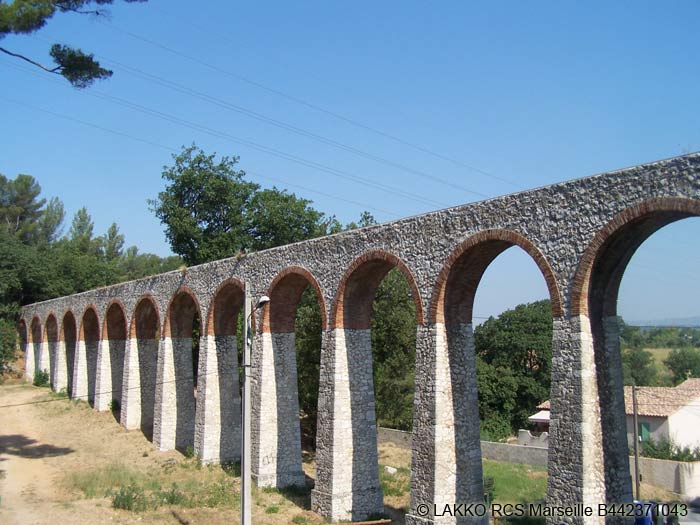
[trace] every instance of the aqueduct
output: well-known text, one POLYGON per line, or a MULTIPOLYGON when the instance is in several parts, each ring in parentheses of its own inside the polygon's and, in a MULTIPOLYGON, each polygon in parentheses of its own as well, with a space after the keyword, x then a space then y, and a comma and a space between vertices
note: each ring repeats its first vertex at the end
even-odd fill
MULTIPOLYGON (((267 294, 273 300, 257 314, 253 364, 253 473, 259 485, 280 487, 303 484, 294 344, 294 316, 305 287, 313 287, 323 316, 317 438, 317 477, 311 500, 315 511, 334 520, 364 518, 383 511, 378 469, 370 332, 371 306, 376 287, 389 270, 397 267, 409 282, 416 308, 416 356, 411 498, 407 524, 451 522, 419 511, 419 505, 482 501, 482 478, 475 362, 472 335, 472 305, 482 275, 496 255, 516 245, 532 257, 546 281, 552 305, 553 344, 548 502, 565 505, 631 501, 632 497, 625 432, 624 402, 616 312, 618 288, 627 264, 639 245, 657 230, 674 221, 700 214, 700 155, 692 154, 325 237, 25 306, 19 326, 29 380, 37 370, 50 370, 52 387, 89 400, 97 410, 106 410, 114 400, 121 405, 121 424, 130 429, 141 429, 161 451, 191 445, 204 462, 234 459, 240 456, 240 405, 235 318, 243 303, 243 282, 249 283, 253 296, 267 294), (200 334, 197 354, 191 336, 196 325, 200 334)), ((596 516, 578 520, 590 523, 603 521, 596 516)))

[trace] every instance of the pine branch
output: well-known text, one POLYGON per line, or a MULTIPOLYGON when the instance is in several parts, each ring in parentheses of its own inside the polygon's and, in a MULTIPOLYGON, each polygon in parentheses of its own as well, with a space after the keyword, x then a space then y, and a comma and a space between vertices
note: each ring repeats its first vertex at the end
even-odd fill
POLYGON ((47 72, 61 75, 62 66, 58 66, 54 68, 49 68, 35 61, 28 58, 23 55, 12 52, 0 46, 0 51, 8 55, 18 58, 27 62, 47 72))

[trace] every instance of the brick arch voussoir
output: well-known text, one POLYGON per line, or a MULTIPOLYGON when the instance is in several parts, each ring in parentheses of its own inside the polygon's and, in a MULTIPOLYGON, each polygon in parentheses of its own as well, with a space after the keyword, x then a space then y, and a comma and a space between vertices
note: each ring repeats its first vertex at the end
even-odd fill
POLYGON ((74 325, 76 329, 76 336, 77 338, 78 325, 77 327, 76 317, 74 313, 71 308, 66 309, 61 318, 61 321, 59 329, 58 340, 63 342, 65 339, 65 332, 66 320, 69 314, 73 317, 74 325))
POLYGON ((563 316, 563 306, 558 281, 546 257, 533 242, 521 234, 511 230, 503 229, 487 229, 476 233, 463 241, 453 250, 447 258, 437 278, 430 304, 429 319, 431 323, 444 322, 444 313, 443 308, 447 281, 453 266, 464 253, 476 248, 483 243, 491 241, 502 241, 521 248, 531 257, 539 269, 545 280, 549 292, 552 309, 552 316, 556 318, 563 316))
MULTIPOLYGON (((298 275, 305 279, 314 290, 320 307, 322 319, 322 330, 326 330, 328 326, 328 318, 326 304, 322 290, 318 281, 309 270, 301 266, 291 266, 285 268, 279 273, 275 277, 268 288, 267 296, 272 297, 275 290, 285 278, 291 275, 298 275)), ((262 317, 261 328, 262 332, 270 332, 271 316, 271 310, 274 305, 268 304, 262 309, 262 317)))
POLYGON ((423 301, 416 280, 413 274, 406 264, 398 257, 384 250, 373 250, 364 253, 354 260, 344 273, 331 307, 331 316, 329 326, 332 328, 343 328, 343 315, 342 308, 344 299, 346 284, 355 272, 366 263, 373 261, 385 261, 402 273, 408 282, 416 308, 416 320, 417 324, 421 325, 425 324, 423 301))
POLYGON ((186 286, 180 286, 173 294, 169 301, 164 320, 164 337, 171 337, 171 325, 170 318, 175 300, 182 294, 188 295, 193 301, 195 305, 196 312, 199 316, 201 323, 202 317, 202 310, 200 302, 196 293, 190 288, 186 286))
POLYGON ((579 262, 572 286, 570 307, 572 316, 585 315, 589 314, 588 294, 591 274, 595 262, 599 254, 609 239, 628 224, 652 213, 664 212, 688 214, 690 216, 700 216, 700 200, 678 197, 662 197, 644 200, 629 207, 616 215, 600 230, 596 234, 585 250, 579 262))
POLYGON ((141 304, 145 301, 150 302, 156 314, 157 321, 156 322, 156 333, 160 333, 162 328, 162 323, 163 323, 158 303, 153 295, 149 293, 144 293, 137 300, 131 314, 131 318, 128 329, 128 336, 133 339, 135 339, 137 335, 136 329, 138 320, 136 315, 141 304))
POLYGON ((102 339, 108 338, 108 317, 110 309, 116 304, 120 309, 124 320, 123 332, 128 339, 129 335, 129 323, 127 315, 127 310, 123 302, 119 299, 112 299, 106 306, 104 313, 102 325, 102 339))
POLYGON ((216 302, 220 294, 226 287, 233 286, 239 288, 242 293, 245 293, 245 285, 239 278, 231 277, 221 282, 212 296, 207 312, 206 323, 206 334, 209 336, 215 336, 215 318, 216 302))
POLYGON ((90 303, 83 311, 82 315, 80 317, 80 321, 78 329, 78 340, 84 341, 85 339, 84 327, 85 317, 87 315, 88 311, 92 310, 97 320, 97 328, 98 332, 97 337, 98 342, 101 338, 101 326, 100 319, 97 308, 94 304, 90 303))

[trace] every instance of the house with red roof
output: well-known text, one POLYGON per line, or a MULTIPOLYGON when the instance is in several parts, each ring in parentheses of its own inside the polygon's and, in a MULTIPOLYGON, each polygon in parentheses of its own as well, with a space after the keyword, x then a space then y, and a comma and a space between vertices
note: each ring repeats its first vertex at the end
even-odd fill
MULTIPOLYGON (((638 435, 641 442, 651 439, 655 441, 666 439, 678 446, 691 448, 700 447, 700 378, 690 378, 675 387, 636 387, 638 422, 638 435)), ((550 410, 550 402, 548 400, 537 406, 538 412, 528 418, 537 432, 545 432, 549 430, 550 410)), ((634 437, 634 415, 631 385, 624 388, 628 443, 633 447, 634 437)))

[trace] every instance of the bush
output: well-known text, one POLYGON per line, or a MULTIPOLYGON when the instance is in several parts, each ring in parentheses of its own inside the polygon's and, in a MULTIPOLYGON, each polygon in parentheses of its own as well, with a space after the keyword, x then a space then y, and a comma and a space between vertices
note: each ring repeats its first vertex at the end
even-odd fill
POLYGON ((33 381, 33 385, 39 387, 45 387, 49 386, 49 374, 47 370, 43 370, 35 373, 33 381))
POLYGON ((113 496, 112 503, 113 508, 139 512, 143 512, 149 509, 150 505, 149 499, 142 488, 136 486, 136 485, 131 484, 125 487, 121 487, 117 493, 113 496))
POLYGON ((661 439, 657 441, 650 439, 642 442, 641 447, 640 454, 645 457, 656 459, 668 460, 686 462, 700 461, 700 446, 693 449, 689 447, 682 447, 667 439, 661 439))

